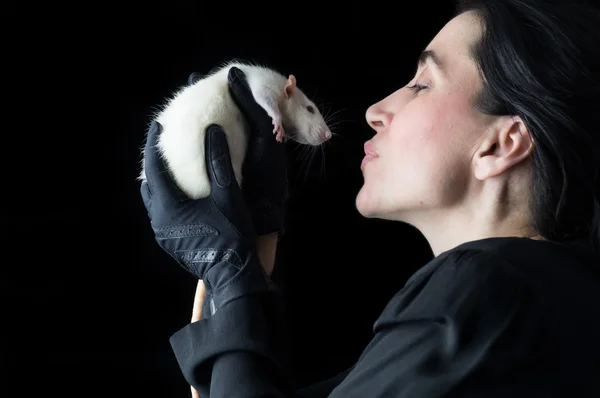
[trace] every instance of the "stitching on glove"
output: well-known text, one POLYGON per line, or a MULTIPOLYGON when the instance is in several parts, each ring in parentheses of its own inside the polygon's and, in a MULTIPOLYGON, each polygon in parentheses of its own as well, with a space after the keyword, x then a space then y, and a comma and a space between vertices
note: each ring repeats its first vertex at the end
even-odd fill
POLYGON ((192 224, 190 225, 182 225, 173 227, 171 226, 155 229, 155 234, 157 239, 172 239, 189 237, 193 237, 213 235, 218 235, 218 231, 214 228, 207 224, 192 224))

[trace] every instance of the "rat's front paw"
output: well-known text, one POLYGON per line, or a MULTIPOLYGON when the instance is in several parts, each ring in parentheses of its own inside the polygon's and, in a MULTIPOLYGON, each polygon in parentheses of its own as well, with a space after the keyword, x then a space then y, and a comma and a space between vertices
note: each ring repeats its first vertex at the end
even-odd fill
POLYGON ((285 132, 281 123, 280 120, 274 119, 273 118, 273 123, 274 127, 273 134, 276 134, 276 139, 278 142, 282 142, 285 134, 285 132))

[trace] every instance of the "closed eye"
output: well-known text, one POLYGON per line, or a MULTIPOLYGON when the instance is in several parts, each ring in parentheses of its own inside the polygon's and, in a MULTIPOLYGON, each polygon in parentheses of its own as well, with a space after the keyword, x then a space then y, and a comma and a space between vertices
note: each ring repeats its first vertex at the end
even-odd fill
POLYGON ((427 86, 415 83, 413 86, 406 87, 410 89, 415 93, 417 93, 421 90, 429 88, 427 86))

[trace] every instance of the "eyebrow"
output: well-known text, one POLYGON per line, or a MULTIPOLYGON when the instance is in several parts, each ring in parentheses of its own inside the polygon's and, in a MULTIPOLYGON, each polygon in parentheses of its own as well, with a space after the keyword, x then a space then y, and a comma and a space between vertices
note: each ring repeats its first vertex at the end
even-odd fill
POLYGON ((443 72, 445 70, 444 66, 439 57, 433 50, 424 50, 420 55, 418 59, 418 66, 420 67, 422 66, 429 61, 438 69, 443 72))

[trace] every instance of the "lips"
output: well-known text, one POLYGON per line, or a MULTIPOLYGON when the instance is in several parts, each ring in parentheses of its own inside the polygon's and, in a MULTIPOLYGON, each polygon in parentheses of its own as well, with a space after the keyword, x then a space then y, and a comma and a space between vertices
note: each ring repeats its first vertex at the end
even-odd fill
POLYGON ((364 145, 364 150, 366 155, 377 157, 378 156, 371 142, 367 141, 364 145))
POLYGON ((378 155, 374 149, 373 145, 368 141, 364 144, 364 146, 365 156, 361 164, 361 170, 363 169, 366 164, 367 163, 371 160, 378 157, 378 155))

